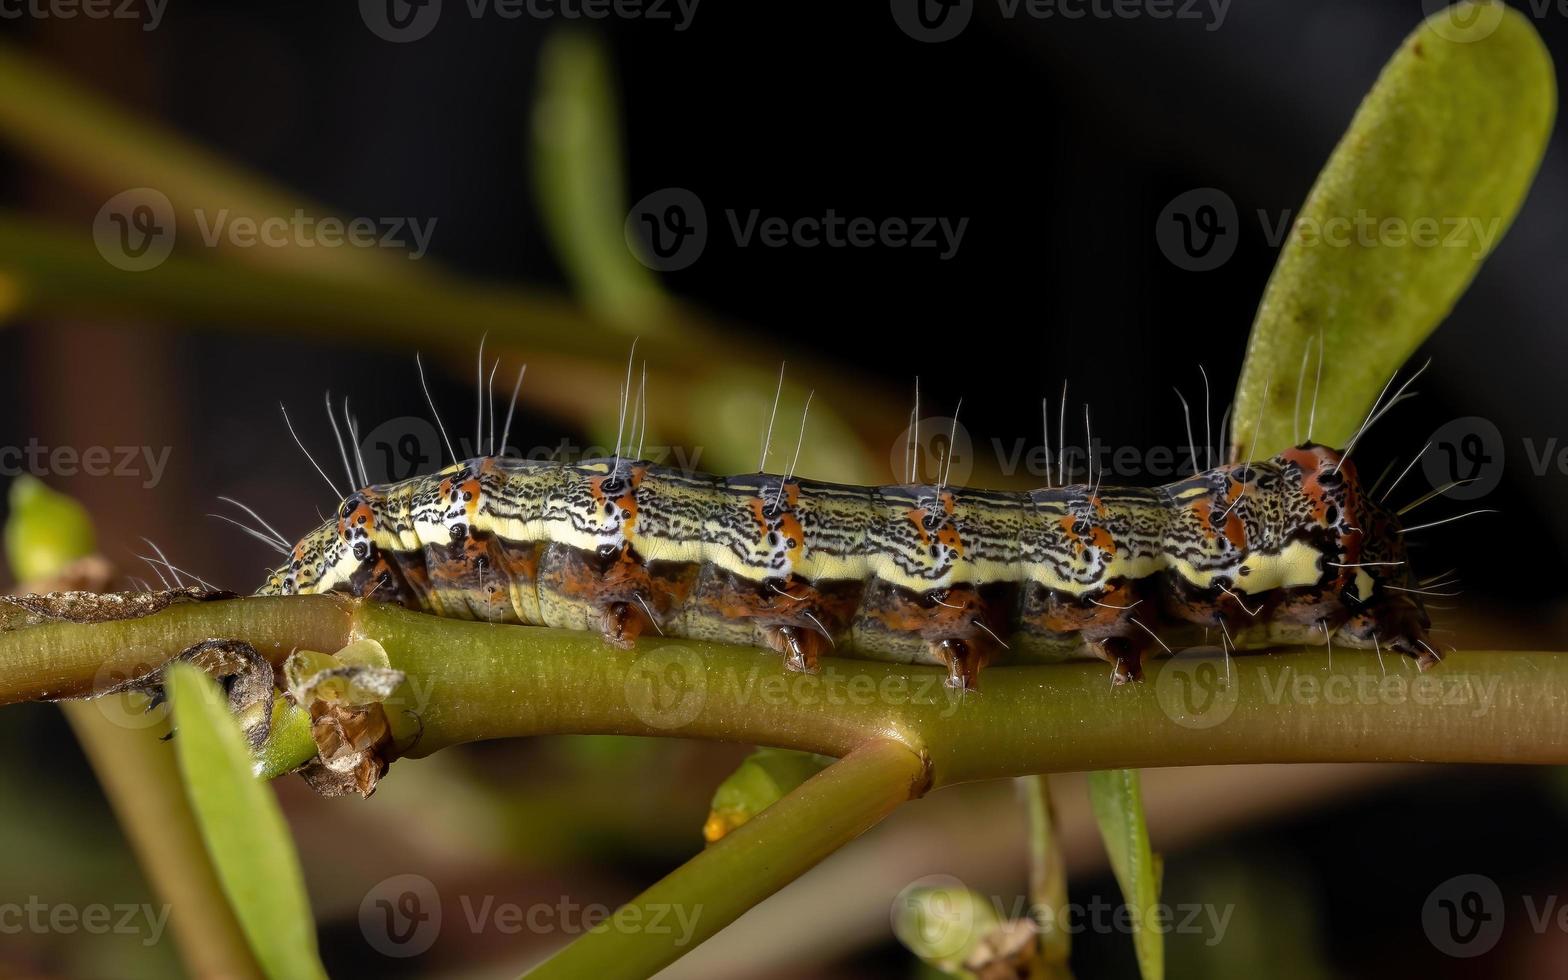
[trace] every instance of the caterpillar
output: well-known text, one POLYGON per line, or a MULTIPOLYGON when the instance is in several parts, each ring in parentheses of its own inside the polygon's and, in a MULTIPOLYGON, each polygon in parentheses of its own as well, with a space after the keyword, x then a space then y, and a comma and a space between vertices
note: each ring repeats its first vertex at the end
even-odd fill
POLYGON ((950 687, 972 689, 987 664, 1095 656, 1113 665, 1113 683, 1137 680, 1150 657, 1218 629, 1227 650, 1300 644, 1397 651, 1429 668, 1439 657, 1426 640, 1430 622, 1406 554, 1399 517, 1365 492, 1348 453, 1313 443, 1309 440, 1268 459, 1222 465, 1157 488, 1123 488, 1083 484, 1012 493, 923 484, 846 486, 766 473, 724 477, 690 473, 619 455, 570 463, 490 455, 459 461, 434 474, 354 490, 331 518, 297 541, 258 595, 349 593, 447 617, 593 631, 623 649, 649 632, 767 648, 781 654, 788 669, 810 671, 828 654, 943 667, 950 687))

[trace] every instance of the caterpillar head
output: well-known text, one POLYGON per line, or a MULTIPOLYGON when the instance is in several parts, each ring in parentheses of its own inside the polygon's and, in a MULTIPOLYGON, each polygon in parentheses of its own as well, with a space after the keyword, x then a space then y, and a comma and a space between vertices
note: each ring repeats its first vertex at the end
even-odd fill
POLYGON ((1334 601, 1321 618, 1333 628, 1333 643, 1359 649, 1389 649, 1414 656, 1425 666, 1438 659, 1427 640, 1430 619, 1418 593, 1418 581, 1411 568, 1398 517, 1363 489, 1356 466, 1339 451, 1310 443, 1282 453, 1279 459, 1299 469, 1305 525, 1325 546, 1324 582, 1334 601))
POLYGON ((333 520, 323 524, 303 537, 292 549, 288 563, 270 573, 264 586, 258 591, 257 595, 294 595, 317 594, 329 591, 337 580, 336 568, 347 553, 339 533, 339 521, 333 520))

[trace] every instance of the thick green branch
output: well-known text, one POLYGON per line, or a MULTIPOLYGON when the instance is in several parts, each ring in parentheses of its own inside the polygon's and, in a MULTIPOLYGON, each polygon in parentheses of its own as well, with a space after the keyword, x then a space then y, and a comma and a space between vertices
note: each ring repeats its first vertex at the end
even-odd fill
POLYGON ((932 785, 1053 771, 1202 764, 1361 761, 1568 763, 1568 655, 1531 652, 1460 652, 1426 675, 1395 655, 1323 651, 1244 656, 1225 664, 1180 657, 1153 664, 1146 682, 1112 689, 1101 663, 992 668, 977 691, 962 696, 942 686, 937 669, 829 658, 818 675, 786 674, 776 658, 750 648, 646 637, 633 652, 609 648, 593 634, 454 621, 339 597, 247 598, 176 606, 147 618, 86 625, 50 624, 0 633, 0 703, 89 692, 105 663, 146 669, 196 641, 215 636, 245 639, 277 662, 295 647, 332 651, 361 636, 378 640, 407 679, 388 705, 412 713, 400 732, 407 755, 427 755, 449 745, 484 739, 554 733, 617 733, 718 739, 802 749, 841 757, 873 739, 898 740, 928 761, 932 785))
POLYGON ((917 755, 895 741, 877 740, 862 745, 617 910, 609 919, 530 973, 531 978, 620 977, 639 978, 653 975, 885 817, 897 806, 921 793, 924 768, 917 755))

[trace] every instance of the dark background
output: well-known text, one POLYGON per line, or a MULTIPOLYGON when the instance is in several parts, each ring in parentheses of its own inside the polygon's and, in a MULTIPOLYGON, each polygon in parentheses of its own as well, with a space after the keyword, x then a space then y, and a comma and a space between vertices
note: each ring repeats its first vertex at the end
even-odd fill
MULTIPOLYGON (((1094 406, 1096 435, 1135 448, 1185 443, 1174 385, 1195 396, 1199 362, 1215 381, 1216 412, 1235 383, 1253 313, 1276 255, 1263 225, 1296 208, 1384 62, 1424 14, 1419 2, 1234 0, 1222 21, 1004 17, 986 0, 959 38, 923 45, 900 32, 884 3, 786 6, 705 1, 687 29, 614 17, 587 26, 607 40, 619 80, 628 202, 666 186, 693 189, 709 208, 710 244, 695 265, 662 278, 672 292, 726 323, 725 344, 778 359, 809 354, 896 392, 921 387, 945 412, 962 396, 966 426, 977 442, 1037 436, 1040 399, 1066 380, 1094 406), (970 220, 955 258, 915 249, 735 248, 720 212, 730 207, 773 215, 946 216, 970 220), (1234 257, 1212 272, 1178 268, 1156 243, 1155 220, 1176 195, 1207 186, 1229 195, 1239 214, 1234 257)), ((569 290, 537 207, 528 137, 541 40, 562 20, 471 18, 462 0, 449 0, 433 33, 408 45, 377 38, 352 4, 173 2, 156 31, 124 23, 27 17, 2 23, 7 39, 110 99, 341 215, 436 217, 430 260, 473 277, 569 290)), ((1288 936, 1307 951, 1274 968, 1286 975, 1539 976, 1568 964, 1568 936, 1530 931, 1520 902, 1562 890, 1563 787, 1557 773, 1445 768, 1325 779, 1312 798, 1203 821, 1215 803, 1172 788, 1166 802, 1194 828, 1166 842, 1170 900, 1239 901, 1261 960, 1204 961, 1173 937, 1173 962, 1245 976, 1288 936), (1421 904, 1437 884, 1461 872, 1492 876, 1507 896, 1510 930, 1496 954, 1473 961, 1442 957, 1421 932, 1421 904)), ((148 490, 131 481, 51 480, 93 507, 109 558, 131 567, 143 533, 204 578, 244 592, 273 556, 202 516, 224 492, 256 505, 288 535, 314 523, 320 487, 278 420, 276 402, 315 406, 323 389, 350 394, 366 420, 425 414, 411 367, 413 345, 290 331, 232 332, 201 323, 15 317, 0 327, 0 445, 140 443, 173 447, 168 481, 148 490)), ((1568 437, 1562 333, 1565 163, 1558 133, 1515 225, 1423 353, 1434 359, 1415 400, 1387 417, 1357 453, 1368 472, 1409 456, 1450 419, 1479 415, 1501 432, 1506 462, 1490 516, 1437 532, 1423 561, 1461 570, 1465 590, 1453 614, 1486 644, 1555 649, 1563 642, 1568 475, 1533 471, 1528 451, 1568 437)), ((66 728, 42 706, 0 712, 13 788, 40 787, 41 802, 0 794, 5 853, 70 846, 45 814, 52 807, 99 814, 91 831, 127 895, 139 887, 66 728)), ((671 832, 641 849, 633 832, 609 846, 532 855, 519 843, 483 888, 508 889, 543 874, 555 891, 623 897, 689 852, 696 840, 671 832)), ((559 938, 460 937, 417 961, 389 962, 364 945, 352 913, 364 886, 342 885, 345 901, 318 900, 327 965, 336 970, 503 976, 559 938)), ((0 156, 5 207, 87 233, 105 195, 27 154, 0 156)), ((537 747, 480 747, 419 765, 483 785, 523 778, 528 795, 554 792, 548 773, 599 766, 591 752, 537 747)), ((771 975, 909 975, 914 967, 883 930, 844 955, 764 964, 771 975)), ((104 967, 57 936, 0 941, 0 970, 74 973, 104 967)), ((353 882, 399 873, 400 815, 386 792, 363 806, 377 810, 353 882)), ((684 747, 678 768, 690 781, 683 812, 655 817, 695 831, 709 787, 735 757, 684 747)), ((465 419, 473 388, 456 365, 471 351, 431 338, 436 399, 465 419)), ((1133 975, 1125 936, 1077 936, 1079 976, 1133 975)), ((288 787, 284 797, 296 826, 354 834, 353 803, 318 803, 288 787)), ((55 875, 0 857, 0 890, 109 887, 87 873, 55 875)), ((546 444, 583 423, 524 404, 525 437, 546 444)), ((1074 895, 1116 894, 1097 857, 1077 858, 1074 895)), ((1560 62, 1568 61, 1568 19, 1551 11, 1532 20, 1560 62)), ((662 745, 621 764, 651 779, 676 751, 662 745)), ((312 893, 333 892, 332 872, 312 869, 312 893)), ((1256 780, 1290 783, 1293 774, 1267 769, 1256 780)), ((318 414, 310 438, 325 447, 318 414)))

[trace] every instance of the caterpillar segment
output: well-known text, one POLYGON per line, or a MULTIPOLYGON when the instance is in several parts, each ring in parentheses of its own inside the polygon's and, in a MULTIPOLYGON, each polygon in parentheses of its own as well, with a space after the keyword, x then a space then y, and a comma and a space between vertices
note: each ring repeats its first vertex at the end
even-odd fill
POLYGON ((442 616, 596 631, 622 648, 651 633, 751 645, 779 652, 790 669, 810 671, 828 654, 942 666, 952 687, 973 689, 987 664, 1094 656, 1112 664, 1115 683, 1138 679, 1149 656, 1215 637, 1237 650, 1290 643, 1401 651, 1429 667, 1436 659, 1395 516, 1362 495, 1354 466, 1334 450, 1309 443, 1260 462, 1223 466, 1159 488, 1059 487, 1014 493, 914 485, 857 488, 763 474, 723 477, 678 472, 641 461, 606 459, 567 464, 496 457, 467 460, 430 476, 361 489, 344 501, 336 517, 303 538, 261 594, 347 592, 442 616))

